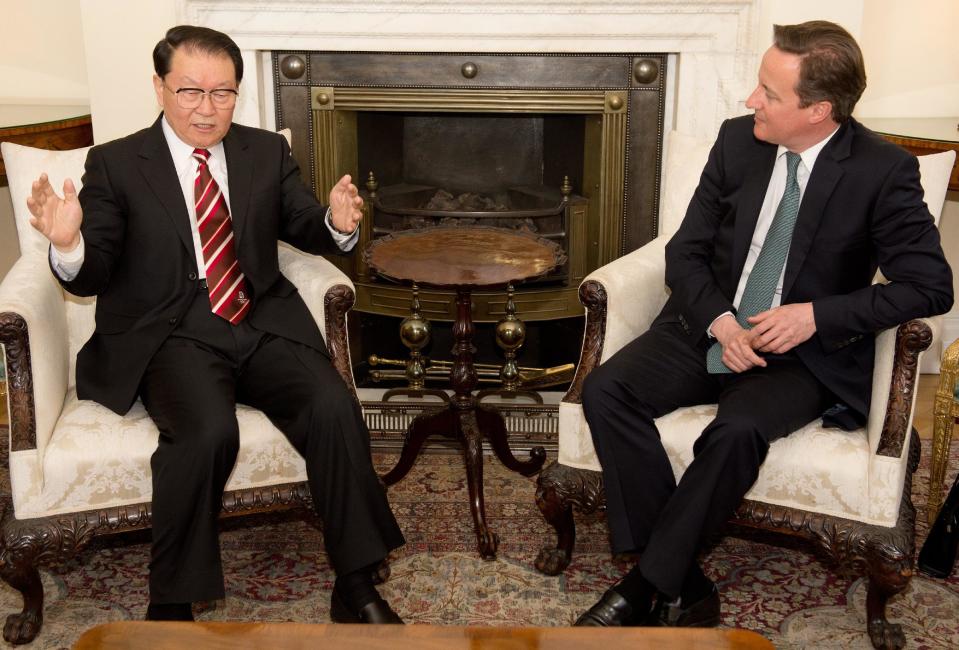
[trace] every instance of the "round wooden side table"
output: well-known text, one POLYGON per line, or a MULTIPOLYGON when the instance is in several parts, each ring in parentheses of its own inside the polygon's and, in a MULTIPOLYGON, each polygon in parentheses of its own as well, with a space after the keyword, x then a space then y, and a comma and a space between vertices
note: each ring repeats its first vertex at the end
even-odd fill
POLYGON ((364 252, 364 259, 371 269, 388 278, 456 290, 456 318, 452 330, 454 341, 452 352, 454 360, 450 375, 454 396, 443 411, 418 416, 408 428, 399 460, 394 468, 382 477, 386 485, 393 485, 408 473, 427 439, 434 435, 457 439, 463 448, 471 506, 480 556, 495 559, 499 539, 486 524, 483 478, 482 439, 487 438, 498 459, 509 469, 528 476, 540 471, 545 459, 545 450, 534 446, 527 461, 519 461, 509 449, 504 419, 498 411, 478 404, 472 392, 478 382, 473 360, 475 349, 472 343, 474 332, 471 308, 471 293, 474 289, 502 286, 545 275, 566 261, 566 256, 557 243, 521 231, 481 226, 441 226, 397 232, 372 241, 364 252))

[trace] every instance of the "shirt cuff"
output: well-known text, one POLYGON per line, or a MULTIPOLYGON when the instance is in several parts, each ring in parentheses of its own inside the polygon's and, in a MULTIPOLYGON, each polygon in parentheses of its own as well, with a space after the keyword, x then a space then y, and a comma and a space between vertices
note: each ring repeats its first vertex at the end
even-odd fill
POLYGON ((350 233, 343 233, 334 227, 332 221, 332 210, 328 207, 326 212, 325 219, 326 226, 329 230, 334 241, 342 251, 350 251, 355 245, 358 240, 359 232, 359 226, 350 233))
POLYGON ((710 324, 706 331, 707 334, 710 339, 714 339, 717 338, 713 335, 712 330, 713 325, 721 318, 727 315, 735 315, 730 311, 726 311, 721 314, 714 319, 710 324))
POLYGON ((72 281, 78 275, 83 263, 85 256, 85 246, 83 237, 81 232, 79 243, 76 248, 66 253, 59 251, 52 243, 49 247, 49 257, 51 266, 60 279, 66 281, 72 281))

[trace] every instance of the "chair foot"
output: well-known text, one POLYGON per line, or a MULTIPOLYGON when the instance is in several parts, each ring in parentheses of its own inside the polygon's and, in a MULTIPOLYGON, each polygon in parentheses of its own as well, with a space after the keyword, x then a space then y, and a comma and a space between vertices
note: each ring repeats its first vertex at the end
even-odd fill
POLYGON ((553 462, 540 475, 537 482, 536 502, 545 519, 556 530, 557 542, 556 547, 546 546, 542 548, 535 562, 536 569, 547 575, 558 575, 567 568, 571 560, 576 535, 572 509, 574 504, 580 512, 591 513, 606 502, 601 479, 601 473, 587 470, 576 469, 553 462))
POLYGON ((894 563, 884 566, 879 562, 868 574, 868 585, 866 605, 867 631, 874 648, 887 650, 892 649, 897 650, 905 646, 905 638, 901 625, 889 622, 886 617, 886 606, 889 599, 907 588, 912 572, 908 567, 894 563))
POLYGON ((899 650, 905 646, 905 637, 901 625, 891 623, 885 620, 877 620, 868 622, 867 630, 874 648, 885 650, 899 650))
POLYGON ((24 611, 20 613, 8 615, 4 626, 3 635, 6 641, 14 645, 20 645, 29 643, 35 639, 41 628, 42 624, 42 613, 34 611, 24 611))
POLYGON ((0 556, 0 575, 6 583, 21 593, 23 600, 22 612, 11 614, 7 617, 3 631, 3 637, 9 643, 16 645, 28 643, 34 640, 41 628, 43 620, 43 607, 44 597, 43 588, 37 568, 24 559, 4 549, 0 556))

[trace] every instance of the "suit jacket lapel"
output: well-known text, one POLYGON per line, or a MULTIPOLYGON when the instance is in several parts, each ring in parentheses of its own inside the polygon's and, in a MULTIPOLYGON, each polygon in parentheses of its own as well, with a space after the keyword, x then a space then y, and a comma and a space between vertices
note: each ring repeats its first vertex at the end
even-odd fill
POLYGON ((732 290, 735 291, 738 281, 741 276, 753 235, 775 162, 777 146, 765 144, 760 154, 752 158, 746 173, 741 191, 742 197, 736 216, 732 265, 732 290))
POLYGON ((847 122, 819 154, 803 195, 787 259, 783 283, 782 296, 786 298, 796 279, 810 249, 813 240, 823 218, 826 206, 838 182, 844 173, 839 161, 849 156, 852 134, 852 130, 847 122))
POLYGON ((249 210, 253 176, 253 157, 248 147, 247 141, 237 129, 231 127, 223 141, 227 163, 231 217, 233 222, 234 235, 237 251, 240 245, 249 210))
POLYGON ((162 130, 161 115, 150 128, 145 141, 138 154, 141 160, 140 171, 149 187, 165 210, 182 242, 192 254, 194 249, 189 214, 168 145, 162 130))

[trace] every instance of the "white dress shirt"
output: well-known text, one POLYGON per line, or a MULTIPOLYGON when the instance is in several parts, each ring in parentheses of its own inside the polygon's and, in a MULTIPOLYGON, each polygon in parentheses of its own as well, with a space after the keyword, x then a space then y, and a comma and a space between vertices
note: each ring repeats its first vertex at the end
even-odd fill
MULTIPOLYGON (((749 276, 757 260, 779 204, 785 191, 787 176, 786 154, 788 149, 780 144, 777 151, 774 167, 757 221, 741 276, 738 283, 733 303, 738 308, 749 276)), ((797 169, 797 181, 800 192, 800 205, 813 168, 820 152, 837 131, 838 127, 824 139, 799 154, 801 159, 797 169)), ((783 282, 786 267, 784 263, 772 301, 771 308, 781 305, 783 282)), ((707 332, 712 337, 712 324, 722 317, 733 312, 725 312, 712 321, 707 332)))
MULTIPOLYGON (((205 277, 205 265, 202 254, 202 246, 195 213, 194 183, 199 163, 193 155, 194 147, 182 141, 172 129, 164 116, 161 121, 162 129, 173 160, 177 176, 189 215, 195 256, 200 279, 205 277)), ((52 267, 58 276, 65 281, 71 281, 76 277, 83 263, 85 247, 81 233, 80 242, 76 249, 64 254, 50 245, 50 259, 52 267)), ((225 151, 222 142, 208 148, 210 154, 208 165, 211 175, 220 188, 229 210, 230 203, 228 176, 225 151)), ((325 222, 336 244, 341 250, 350 251, 358 240, 359 228, 348 234, 342 234, 334 229, 331 222, 331 211, 328 207, 325 218, 325 222)))

